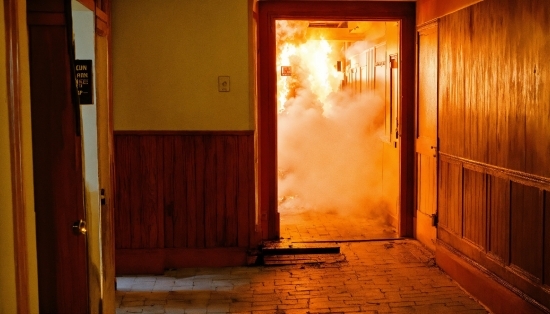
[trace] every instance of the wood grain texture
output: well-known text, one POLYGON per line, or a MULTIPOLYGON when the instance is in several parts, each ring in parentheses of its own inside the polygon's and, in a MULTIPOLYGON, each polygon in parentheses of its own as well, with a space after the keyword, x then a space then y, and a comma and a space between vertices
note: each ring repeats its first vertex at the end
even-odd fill
POLYGON ((543 264, 543 218, 541 193, 540 190, 533 187, 527 187, 513 182, 511 188, 511 194, 510 198, 511 206, 511 264, 518 267, 524 272, 531 276, 534 281, 540 281, 542 278, 543 264))
POLYGON ((7 91, 9 124, 10 158, 11 166, 12 206, 14 243, 16 290, 17 314, 30 313, 29 268, 27 258, 27 239, 25 189, 23 159, 23 122, 21 84, 20 59, 19 53, 20 49, 19 40, 18 6, 16 0, 3 0, 4 13, 6 48, 6 70, 8 81, 7 91))
POLYGON ((129 133, 115 132, 115 153, 117 193, 115 228, 117 249, 211 248, 228 247, 248 247, 255 231, 254 175, 253 161, 254 141, 252 132, 235 134, 209 132, 199 132, 195 134, 187 132, 178 134, 171 132, 164 134, 160 132, 140 134, 136 132, 129 133))
POLYGON ((460 247, 464 254, 501 276, 530 297, 549 306, 550 293, 542 288, 548 280, 550 254, 546 244, 548 224, 546 194, 550 187, 550 132, 550 79, 547 53, 550 49, 547 31, 550 27, 550 8, 546 1, 486 0, 439 19, 439 86, 440 152, 443 157, 440 163, 440 198, 439 205, 442 227, 450 233, 440 233, 456 248, 460 247), (464 183, 459 192, 459 198, 449 191, 452 182, 457 180, 457 174, 449 170, 451 164, 458 164, 464 173, 464 183), (462 227, 464 239, 457 238, 456 227, 462 227), (463 210, 463 226, 456 225, 457 219, 463 210), (486 250, 477 251, 471 247, 487 244, 486 250), (485 175, 485 186, 482 179, 485 175))
POLYGON ((436 19, 452 13, 483 0, 449 0, 445 1, 431 0, 417 0, 417 25, 423 25, 427 23, 436 19))
POLYGON ((73 83, 68 33, 71 33, 72 25, 63 23, 59 25, 40 24, 40 21, 48 22, 50 14, 65 16, 65 10, 70 13, 70 6, 65 7, 66 1, 28 1, 27 12, 37 18, 27 21, 28 28, 31 104, 34 198, 34 207, 36 215, 36 237, 39 307, 40 313, 85 313, 89 311, 88 305, 87 262, 86 237, 73 234, 72 228, 73 222, 85 219, 81 154, 81 138, 78 133, 80 121, 76 119, 80 114, 73 101, 71 84, 73 83))
POLYGON ((486 178, 485 174, 469 169, 464 169, 463 177, 464 182, 463 197, 463 232, 464 238, 469 240, 481 249, 485 249, 486 245, 486 218, 487 200, 486 195, 487 191, 486 186, 486 178))
POLYGON ((489 191, 488 200, 489 204, 488 247, 488 253, 494 258, 504 265, 508 265, 510 262, 510 180, 489 176, 489 191))
POLYGON ((447 228, 452 232, 462 237, 463 227, 462 223, 463 219, 462 192, 462 163, 452 162, 444 160, 440 160, 439 175, 438 210, 441 225, 447 228))

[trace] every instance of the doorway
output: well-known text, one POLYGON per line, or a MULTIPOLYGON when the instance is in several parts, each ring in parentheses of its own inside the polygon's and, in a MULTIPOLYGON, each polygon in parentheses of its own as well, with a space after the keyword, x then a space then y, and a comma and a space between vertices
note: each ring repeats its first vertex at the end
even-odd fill
POLYGON ((277 103, 277 140, 278 204, 281 238, 296 241, 332 241, 385 239, 396 237, 398 195, 398 160, 399 152, 398 127, 399 87, 398 62, 390 62, 399 55, 399 21, 328 21, 276 20, 277 103))
MULTIPOLYGON (((350 34, 350 23, 355 31, 367 25, 395 25, 398 33, 397 49, 390 54, 386 53, 381 40, 366 47, 357 54, 371 54, 372 65, 354 63, 353 58, 348 55, 330 66, 341 69, 339 88, 358 95, 362 95, 361 89, 370 90, 370 94, 376 94, 376 71, 372 71, 373 77, 369 78, 366 71, 361 77, 361 66, 365 70, 369 67, 384 66, 384 71, 378 71, 385 74, 382 95, 387 96, 388 106, 383 102, 382 114, 372 119, 380 122, 382 132, 380 136, 397 151, 395 159, 394 192, 395 216, 386 215, 384 219, 389 225, 395 228, 394 236, 412 236, 413 204, 414 136, 414 66, 415 4, 411 2, 390 3, 357 1, 335 2, 259 2, 259 35, 258 39, 259 53, 258 75, 259 101, 257 108, 258 164, 258 201, 263 239, 278 240, 284 235, 285 219, 283 207, 302 197, 280 184, 280 178, 287 179, 291 175, 290 170, 281 168, 287 157, 300 158, 299 153, 281 149, 279 137, 283 137, 285 121, 279 119, 280 107, 279 93, 278 78, 284 74, 292 76, 293 65, 277 64, 278 55, 277 24, 283 21, 313 25, 317 30, 322 27, 344 28, 350 34), (381 57, 377 58, 377 50, 381 57)), ((384 187, 383 180, 373 180, 382 191, 391 187, 384 187)), ((297 93, 285 91, 296 99, 297 93)), ((360 149, 368 146, 357 145, 353 149, 360 149)), ((354 191, 364 189, 356 184, 354 191)), ((321 196, 325 197, 326 193, 319 189, 321 196)), ((340 200, 350 200, 350 197, 341 197, 340 200)), ((381 172, 380 168, 375 167, 374 172, 381 172)), ((331 213, 331 208, 325 208, 325 212, 331 213)), ((351 201, 352 207, 360 203, 351 201)), ((299 65, 295 71, 304 70, 299 65)), ((360 167, 363 172, 369 167, 360 167)), ((323 144, 330 148, 334 144, 323 144)), ((377 177, 370 172, 370 178, 377 177)), ((381 147, 383 142, 378 138, 381 147)))

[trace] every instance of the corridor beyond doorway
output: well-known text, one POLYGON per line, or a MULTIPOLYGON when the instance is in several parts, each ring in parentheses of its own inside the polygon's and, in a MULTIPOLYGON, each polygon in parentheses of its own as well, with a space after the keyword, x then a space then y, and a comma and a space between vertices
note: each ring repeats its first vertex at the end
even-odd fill
POLYGON ((400 23, 396 21, 324 21, 276 20, 277 127, 278 211, 280 215, 280 236, 287 241, 335 241, 396 238, 399 190, 399 144, 397 132, 400 85, 398 64, 400 23))

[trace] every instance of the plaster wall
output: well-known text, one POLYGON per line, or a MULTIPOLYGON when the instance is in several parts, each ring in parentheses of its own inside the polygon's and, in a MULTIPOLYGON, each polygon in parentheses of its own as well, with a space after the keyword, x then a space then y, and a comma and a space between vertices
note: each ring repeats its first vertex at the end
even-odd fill
POLYGON ((114 130, 253 130, 254 120, 250 94, 250 70, 251 65, 249 53, 249 0, 222 1, 208 0, 189 0, 185 1, 171 0, 154 1, 142 0, 122 0, 113 2, 112 13, 114 130), (218 92, 218 76, 230 76, 230 92, 218 92))

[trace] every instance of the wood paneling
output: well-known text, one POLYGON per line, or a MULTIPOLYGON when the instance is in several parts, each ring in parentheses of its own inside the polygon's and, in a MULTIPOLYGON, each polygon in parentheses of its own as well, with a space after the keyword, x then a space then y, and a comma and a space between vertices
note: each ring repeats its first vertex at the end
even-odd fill
POLYGON ((11 173, 13 230, 15 266, 17 313, 30 313, 29 267, 27 258, 28 246, 26 212, 24 172, 23 161, 23 122, 21 85, 20 58, 18 4, 16 0, 3 0, 6 47, 6 71, 8 80, 7 91, 7 103, 8 109, 11 173))
POLYGON ((464 238, 469 240, 479 247, 483 249, 486 247, 486 200, 486 178, 485 174, 469 169, 464 169, 463 202, 463 232, 464 238))
MULTIPOLYGON (((515 289, 549 308, 550 304, 550 293, 547 285, 550 268, 547 239, 549 224, 546 195, 550 187, 550 110, 550 64, 547 55, 550 48, 547 32, 550 27, 550 7, 545 0, 520 1, 514 0, 486 0, 439 19, 439 83, 440 155, 440 195, 439 208, 441 219, 440 240, 451 246, 501 278, 515 289), (459 186, 458 196, 448 191, 457 181, 457 173, 449 170, 456 165, 463 174, 464 183, 459 186), (461 225, 456 225, 452 217, 462 217, 461 225), (458 226, 464 233, 456 233, 458 226)), ((430 1, 421 1, 420 7, 430 1)))
POLYGON ((439 223, 450 231, 462 237, 462 223, 463 219, 462 202, 462 168, 461 164, 454 162, 449 162, 444 160, 440 161, 439 172, 440 177, 439 181, 438 204, 438 213, 440 221, 439 223))
POLYGON ((534 281, 540 281, 542 277, 543 259, 542 260, 543 246, 543 223, 542 192, 537 188, 523 185, 512 181, 510 198, 511 208, 511 264, 526 272, 532 277, 534 281))
POLYGON ((248 248, 257 244, 250 241, 255 238, 254 199, 254 144, 253 131, 247 132, 115 132, 115 158, 117 191, 115 229, 117 250, 126 249, 208 249, 234 247, 248 248))
POLYGON ((488 269, 516 289, 532 298, 546 307, 550 306, 550 295, 544 285, 550 272, 548 244, 545 240, 550 231, 550 220, 548 216, 547 192, 550 187, 550 179, 535 178, 528 174, 521 174, 514 171, 442 154, 440 160, 439 209, 440 221, 438 233, 438 239, 477 263, 480 267, 488 269))
POLYGON ((488 251, 491 256, 503 264, 508 265, 510 261, 510 190, 510 181, 506 179, 491 176, 489 179, 489 191, 488 196, 489 208, 488 237, 489 235, 488 247, 488 251))
POLYGON ((434 20, 448 14, 452 13, 468 6, 476 3, 483 0, 449 0, 445 1, 431 0, 417 0, 417 25, 422 25, 426 23, 434 20))
POLYGON ((550 193, 547 189, 544 193, 544 252, 544 256, 543 265, 545 265, 544 272, 543 284, 545 285, 547 289, 550 288, 550 270, 548 266, 546 266, 550 264, 550 193))

